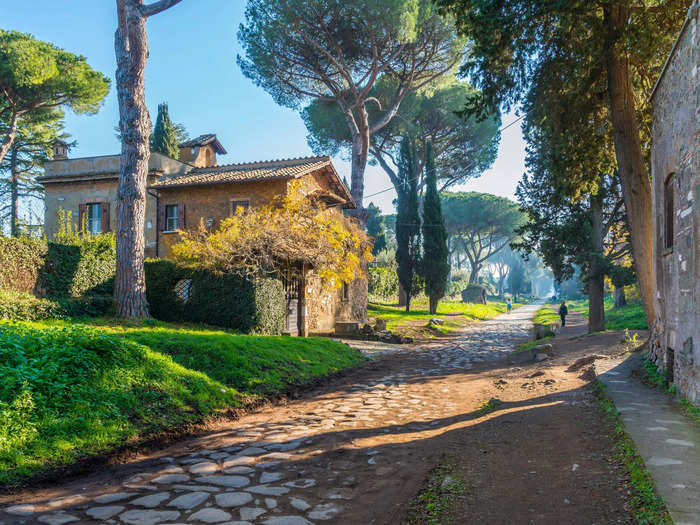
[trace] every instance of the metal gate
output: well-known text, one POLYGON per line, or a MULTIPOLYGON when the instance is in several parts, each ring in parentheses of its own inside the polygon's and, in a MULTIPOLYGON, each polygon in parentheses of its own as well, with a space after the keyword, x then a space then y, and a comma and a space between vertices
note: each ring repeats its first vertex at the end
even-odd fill
POLYGON ((290 270, 286 270, 282 276, 282 280, 284 287, 286 299, 286 313, 285 332, 294 336, 298 336, 301 331, 301 323, 302 319, 301 312, 301 303, 302 281, 300 275, 290 270))

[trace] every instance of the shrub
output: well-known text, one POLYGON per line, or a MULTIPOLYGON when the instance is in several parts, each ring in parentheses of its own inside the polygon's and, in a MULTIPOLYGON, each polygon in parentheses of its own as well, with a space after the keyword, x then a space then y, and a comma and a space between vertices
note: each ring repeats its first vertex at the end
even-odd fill
POLYGON ((469 286, 468 282, 468 278, 461 279, 456 279, 452 278, 452 279, 448 281, 447 286, 446 293, 446 297, 451 297, 460 296, 465 289, 469 286))
POLYGON ((77 298, 64 298, 58 299, 38 298, 26 292, 4 291, 0 289, 0 320, 34 321, 54 318, 88 316, 100 316, 105 314, 110 310, 112 303, 112 297, 107 295, 93 295, 77 298))
POLYGON ((44 267, 40 274, 39 284, 47 297, 79 297, 86 294, 111 294, 113 290, 113 281, 116 269, 116 253, 114 236, 110 234, 90 235, 85 234, 81 236, 76 236, 61 243, 49 242, 44 267))
POLYGON ((61 317, 61 310, 58 302, 47 299, 37 298, 26 292, 0 291, 0 319, 7 320, 26 320, 31 321, 59 317, 61 317))
POLYGON ((35 290, 40 271, 44 264, 44 260, 47 250, 47 244, 45 240, 32 238, 25 236, 11 238, 7 237, 0 237, 0 289, 11 289, 20 292, 31 292, 35 290))
POLYGON ((111 294, 116 266, 115 240, 113 234, 88 235, 63 235, 58 242, 48 242, 44 239, 35 239, 24 236, 12 238, 0 238, 0 289, 22 292, 33 292, 40 296, 52 298, 79 297, 88 294, 111 294))
POLYGON ((399 285, 397 273, 395 268, 387 267, 371 267, 368 271, 368 293, 372 296, 384 300, 389 300, 394 299, 398 296, 399 290, 399 285))
POLYGON ((230 328, 244 333, 279 334, 284 330, 286 307, 285 294, 281 280, 269 278, 247 278, 232 274, 219 274, 178 264, 167 260, 148 260, 146 264, 147 297, 152 315, 160 320, 203 323, 230 328))

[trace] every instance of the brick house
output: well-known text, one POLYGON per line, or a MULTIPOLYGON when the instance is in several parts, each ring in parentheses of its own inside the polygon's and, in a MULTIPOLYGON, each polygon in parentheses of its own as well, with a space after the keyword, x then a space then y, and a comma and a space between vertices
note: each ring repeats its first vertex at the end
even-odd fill
POLYGON ((657 325, 651 345, 651 355, 660 369, 665 369, 681 394, 696 404, 700 404, 700 288, 700 147, 700 4, 697 0, 689 11, 682 29, 652 94, 653 119, 652 173, 654 245, 653 250, 656 321, 657 325))
MULTIPOLYGON (((216 155, 227 153, 214 134, 207 134, 180 144, 180 161, 158 153, 152 153, 149 160, 148 188, 145 225, 146 257, 170 257, 172 247, 178 240, 177 230, 196 228, 202 221, 207 227, 216 228, 221 220, 231 215, 239 207, 255 207, 267 204, 274 198, 285 193, 291 181, 299 181, 302 191, 338 211, 356 207, 348 190, 340 179, 329 157, 308 157, 284 160, 218 165, 216 155)), ((38 180, 45 187, 45 233, 49 237, 58 232, 58 210, 70 210, 76 227, 82 223, 92 232, 109 232, 116 219, 116 199, 120 155, 68 159, 65 144, 59 142, 54 147, 54 159, 45 164, 45 175, 38 180)), ((322 285, 311 270, 304 270, 303 277, 285 279, 288 306, 287 331, 292 334, 332 332, 336 321, 363 321, 367 314, 367 281, 361 278, 339 290, 321 293, 322 285)))

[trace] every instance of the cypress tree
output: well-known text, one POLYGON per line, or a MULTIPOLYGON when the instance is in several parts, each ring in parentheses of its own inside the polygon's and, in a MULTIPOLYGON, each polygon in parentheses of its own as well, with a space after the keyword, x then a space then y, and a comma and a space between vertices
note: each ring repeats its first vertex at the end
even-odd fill
POLYGON ((152 152, 158 152, 171 158, 178 159, 179 155, 178 141, 176 129, 169 116, 168 107, 167 103, 161 103, 158 107, 158 114, 152 135, 150 141, 150 148, 152 152))
POLYGON ((441 207, 440 197, 437 188, 437 177, 433 150, 431 142, 427 142, 426 151, 425 173, 426 181, 426 190, 423 202, 423 276, 425 280, 425 291, 429 298, 429 308, 431 316, 436 314, 438 301, 444 296, 446 288, 449 270, 447 240, 447 233, 441 207))
POLYGON ((413 291, 413 278, 419 263, 420 249, 420 223, 418 199, 418 183, 415 171, 415 163, 413 145, 409 137, 404 137, 401 144, 398 166, 399 191, 397 191, 397 203, 396 234, 397 248, 396 252, 397 270, 398 279, 406 294, 406 312, 410 311, 410 304, 413 291))

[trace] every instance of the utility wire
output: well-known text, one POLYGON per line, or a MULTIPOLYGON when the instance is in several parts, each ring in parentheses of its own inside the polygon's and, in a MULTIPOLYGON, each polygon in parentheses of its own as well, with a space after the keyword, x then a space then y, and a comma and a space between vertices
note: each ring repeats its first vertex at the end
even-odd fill
MULTIPOLYGON (((486 141, 475 151, 477 152, 484 148, 488 144, 497 136, 504 131, 511 127, 518 122, 524 118, 525 114, 524 114, 519 117, 513 121, 506 125, 500 128, 486 141)), ((367 195, 363 196, 363 201, 368 198, 376 196, 395 189, 393 185, 384 189, 374 193, 367 195)), ((418 180, 419 176, 415 177, 407 182, 413 182, 414 180, 418 180)))

